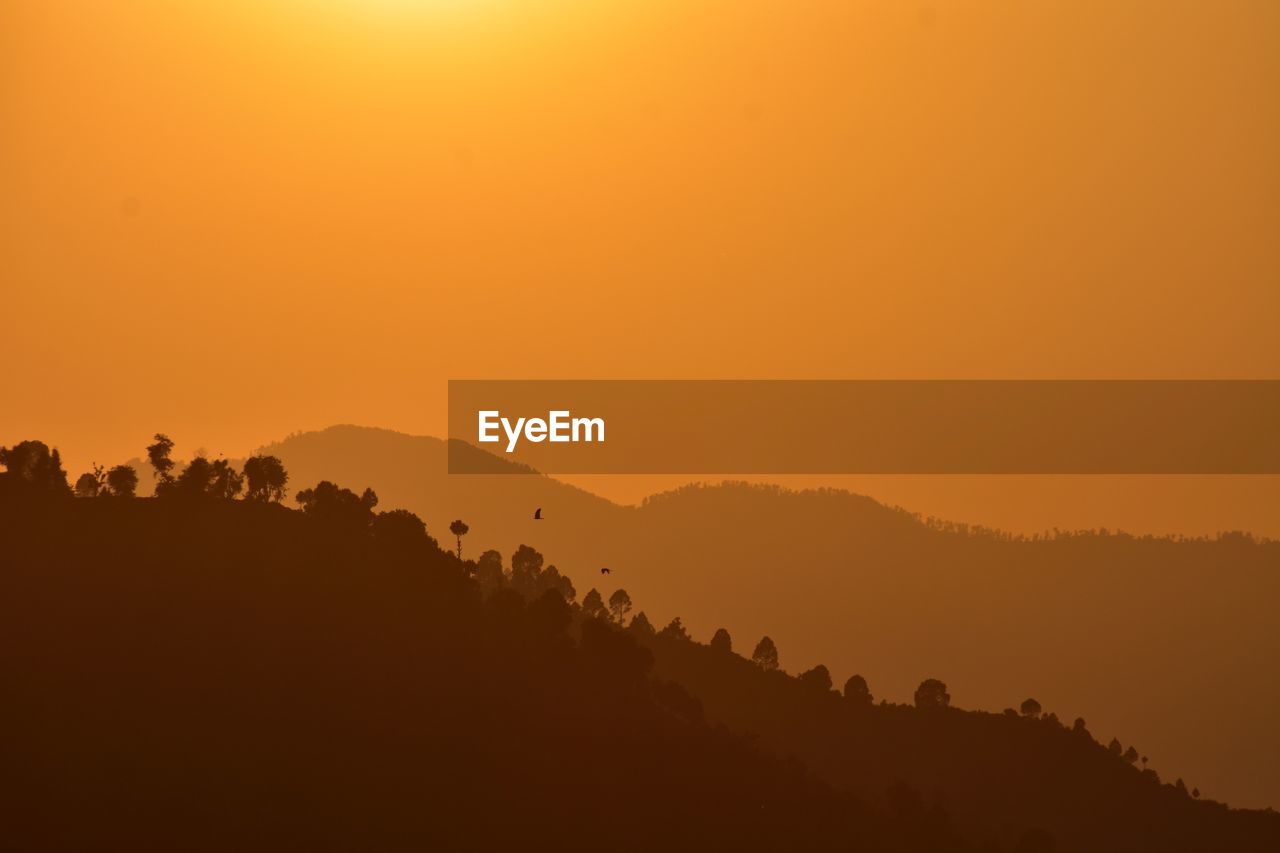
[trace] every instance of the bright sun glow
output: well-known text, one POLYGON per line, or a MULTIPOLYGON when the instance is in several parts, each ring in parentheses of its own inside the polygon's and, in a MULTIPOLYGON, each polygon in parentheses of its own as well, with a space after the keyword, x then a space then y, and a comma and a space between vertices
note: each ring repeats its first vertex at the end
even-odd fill
POLYGON ((278 6, 284 13, 282 20, 292 20, 296 27, 347 30, 349 36, 357 36, 361 33, 404 38, 419 35, 425 30, 451 31, 458 26, 470 31, 480 26, 487 30, 495 24, 510 23, 508 13, 515 10, 518 0, 279 0, 278 6))
POLYGON ((499 4, 498 0, 324 0, 325 4, 335 7, 344 7, 347 14, 371 16, 388 15, 404 18, 420 18, 445 14, 472 13, 491 9, 499 4))

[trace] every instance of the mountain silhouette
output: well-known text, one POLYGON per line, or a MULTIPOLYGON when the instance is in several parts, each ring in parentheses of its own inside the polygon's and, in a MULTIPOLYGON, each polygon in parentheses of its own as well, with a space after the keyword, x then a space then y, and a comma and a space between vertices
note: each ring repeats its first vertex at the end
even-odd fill
POLYGON ((1001 715, 958 710, 941 680, 922 680, 911 706, 873 702, 865 682, 852 678, 840 697, 825 666, 787 676, 772 640, 760 641, 751 661, 735 653, 725 630, 705 646, 692 640, 678 618, 657 632, 641 612, 623 629, 633 599, 616 589, 604 610, 596 588, 572 606, 558 592, 519 581, 553 574, 527 546, 487 589, 481 560, 463 562, 437 543, 413 514, 327 481, 300 491, 302 511, 259 498, 228 499, 211 490, 168 489, 161 498, 79 497, 0 473, 0 667, 7 693, 5 772, 22 784, 8 786, 6 840, 25 851, 107 849, 493 849, 506 846, 565 849, 998 851, 1271 850, 1280 842, 1280 815, 1231 809, 1136 767, 1137 752, 1096 741, 1081 721, 1067 728, 1032 699, 1001 715))
POLYGON ((5 682, 5 847, 25 851, 148 850, 458 850, 531 849, 700 850, 723 844, 742 850, 821 849, 825 839, 856 838, 906 851, 971 850, 945 827, 872 809, 818 781, 798 764, 765 756, 747 740, 712 728, 674 700, 680 689, 649 681, 650 653, 611 628, 574 628, 571 608, 554 593, 527 606, 510 592, 482 601, 462 564, 418 530, 378 523, 364 530, 267 503, 210 499, 35 499, 13 493, 1 473, 0 671, 5 682))
POLYGON ((409 507, 438 532, 457 516, 468 519, 472 554, 493 548, 508 556, 523 542, 535 546, 581 589, 600 581, 599 566, 625 570, 625 586, 657 623, 679 615, 693 635, 704 639, 722 625, 738 638, 770 635, 779 642, 784 667, 796 672, 825 663, 839 679, 855 672, 865 675, 880 695, 906 702, 922 676, 940 673, 963 705, 997 711, 1033 694, 1064 718, 1086 717, 1098 735, 1138 741, 1157 766, 1228 802, 1259 806, 1280 803, 1280 736, 1271 715, 1280 702, 1280 680, 1272 663, 1280 652, 1280 636, 1269 627, 1280 604, 1280 543, 1258 543, 1243 535, 1183 541, 1099 531, 1064 532, 1028 539, 926 519, 838 490, 795 491, 733 483, 689 487, 652 497, 639 506, 621 506, 546 476, 502 476, 521 469, 496 456, 485 462, 492 475, 448 476, 446 441, 363 427, 340 426, 296 435, 262 449, 283 459, 299 483, 328 479, 371 484, 390 505, 409 507), (529 505, 555 513, 555 524, 534 524, 529 505))

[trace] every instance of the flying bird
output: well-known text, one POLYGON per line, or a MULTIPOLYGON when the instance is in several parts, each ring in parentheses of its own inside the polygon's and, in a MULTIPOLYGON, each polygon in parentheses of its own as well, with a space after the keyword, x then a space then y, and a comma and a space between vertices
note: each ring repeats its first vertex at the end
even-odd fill
POLYGON ((534 517, 533 515, 534 520, 542 520, 542 508, 540 507, 535 510, 534 517))
POLYGON ((604 567, 600 569, 600 573, 603 574, 610 574, 611 570, 606 567, 604 567))

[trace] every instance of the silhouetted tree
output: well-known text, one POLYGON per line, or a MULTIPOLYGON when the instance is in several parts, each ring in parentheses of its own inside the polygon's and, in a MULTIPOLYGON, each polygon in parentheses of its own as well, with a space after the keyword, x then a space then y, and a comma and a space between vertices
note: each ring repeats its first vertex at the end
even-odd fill
POLYGON ((610 681, 636 686, 643 684, 653 664, 653 655, 651 651, 637 643, 634 637, 613 629, 604 620, 588 619, 581 624, 581 638, 580 647, 585 657, 599 674, 610 681))
POLYGON ((764 636, 755 647, 752 657, 753 662, 766 671, 772 671, 778 669, 779 665, 778 651, 774 642, 770 637, 764 636))
POLYGON ((280 459, 272 455, 256 455, 248 458, 244 465, 244 475, 247 481, 246 499, 267 502, 281 502, 285 495, 288 475, 280 459))
POLYGON ((349 489, 341 488, 330 481, 322 481, 313 488, 301 490, 294 498, 307 515, 327 524, 347 529, 368 530, 372 522, 374 509, 379 499, 372 489, 366 489, 359 497, 349 489))
POLYGON ((462 539, 469 531, 469 525, 459 519, 454 521, 450 525, 450 532, 456 537, 457 543, 457 555, 460 560, 462 557, 462 539))
POLYGON ((1123 757, 1126 762, 1132 765, 1137 763, 1140 756, 1137 750, 1132 745, 1124 752, 1123 757))
POLYGON ((732 652, 732 642, 730 634, 725 628, 721 627, 714 634, 710 642, 710 647, 715 651, 728 654, 732 652))
POLYGON ((602 618, 606 616, 606 609, 601 595, 597 589, 593 588, 586 594, 581 605, 583 614, 589 618, 602 618))
POLYGON ((511 557, 511 581, 513 589, 526 598, 533 598, 538 590, 538 582, 541 574, 544 561, 543 555, 529 545, 521 544, 511 557))
POLYGON ((570 578, 560 574, 556 566, 550 565, 537 578, 537 588, 539 596, 546 591, 553 590, 557 592, 566 603, 574 601, 576 597, 576 590, 570 578))
POLYGON ((172 482, 172 494, 187 497, 210 494, 216 471, 213 465, 207 458, 198 455, 194 457, 177 477, 172 482))
POLYGON ((1180 777, 1175 780, 1174 787, 1179 793, 1185 796, 1189 796, 1188 790, 1183 780, 1180 777))
POLYGON ((873 702, 873 697, 863 676, 855 674, 846 681, 844 688, 844 697, 853 704, 861 706, 870 706, 873 702))
POLYGON ((1021 714, 1026 717, 1038 717, 1042 710, 1040 703, 1032 697, 1024 700, 1020 707, 1021 714))
POLYGON ((528 607, 529 620, 539 635, 546 638, 562 638, 572 621, 572 612, 570 607, 556 589, 547 589, 528 607))
POLYGON ((99 487, 97 479, 90 473, 83 473, 77 480, 73 490, 76 496, 82 498, 91 498, 97 496, 99 487))
POLYGON ((918 687, 914 695, 915 706, 920 709, 941 709, 949 706, 950 698, 945 683, 937 679, 930 678, 923 681, 918 687))
POLYGON ((668 639, 675 639, 687 641, 691 639, 687 630, 683 625, 680 617, 676 617, 665 627, 659 632, 658 636, 668 639))
POLYGON ((13 478, 38 491, 53 494, 72 494, 66 474, 63 470, 59 451, 55 448, 51 450, 45 443, 37 440, 27 440, 10 447, 0 447, 0 463, 5 466, 13 478))
POLYGON ((1192 797, 1197 799, 1200 798, 1201 794, 1200 790, 1196 786, 1191 792, 1192 797))
POLYGON ((95 464, 91 473, 82 474, 77 480, 74 487, 74 492, 77 497, 86 498, 91 498, 102 494, 106 484, 104 467, 95 464))
POLYGON ((112 495, 118 497, 134 497, 139 480, 137 472, 131 465, 119 465, 112 468, 106 475, 106 483, 112 495))
POLYGON ((1072 732, 1079 735, 1088 736, 1089 734, 1084 718, 1079 717, 1075 719, 1072 728, 1072 732))
POLYGON ((824 665, 820 664, 798 675, 798 680, 807 687, 817 691, 826 692, 831 691, 832 681, 828 668, 824 665))
POLYGON ((234 499, 243 488, 244 478, 242 474, 234 469, 226 459, 220 459, 211 463, 211 474, 209 486, 207 490, 210 495, 224 499, 234 499))
POLYGON ((1122 755, 1123 751, 1122 745, 1117 738, 1113 738, 1111 742, 1109 743, 1107 748, 1110 753, 1118 757, 1122 755))
POLYGON ((632 608, 632 602, 630 596, 625 590, 620 588, 613 593, 608 602, 608 607, 611 620, 617 624, 622 626, 624 617, 632 608))
POLYGON ((481 554, 476 564, 475 578, 483 594, 489 595, 501 587, 503 582, 503 567, 501 554, 495 550, 488 550, 481 554))
POLYGON ((403 548, 425 543, 429 541, 425 524, 416 514, 404 509, 378 512, 371 522, 371 531, 375 539, 398 548, 403 548))
POLYGON ((146 448, 148 459, 155 472, 157 482, 156 491, 158 495, 165 491, 172 481, 172 471, 175 466, 174 462, 171 458, 171 453, 175 443, 166 435, 157 433, 154 436, 155 442, 146 448))
POLYGON ((641 610, 632 620, 629 627, 630 630, 642 636, 654 636, 656 632, 650 621, 645 613, 641 610))

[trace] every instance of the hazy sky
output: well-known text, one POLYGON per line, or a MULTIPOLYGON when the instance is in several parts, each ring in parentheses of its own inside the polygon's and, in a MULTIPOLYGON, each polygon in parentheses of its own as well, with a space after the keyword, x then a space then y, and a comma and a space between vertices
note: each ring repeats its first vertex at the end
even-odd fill
POLYGON ((1100 0, 968 3, 474 0, 250 0, 209 3, 8 0, 0 8, 0 282, 6 318, 0 351, 7 377, 0 417, 0 444, 36 436, 62 446, 72 468, 134 456, 157 429, 192 447, 237 454, 293 431, 346 421, 441 434, 447 377, 1280 377, 1280 5, 1270 0, 1100 0))

